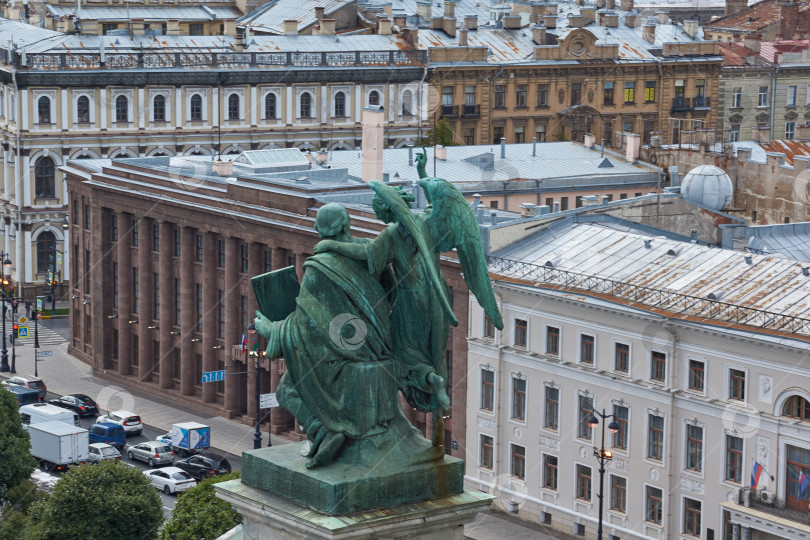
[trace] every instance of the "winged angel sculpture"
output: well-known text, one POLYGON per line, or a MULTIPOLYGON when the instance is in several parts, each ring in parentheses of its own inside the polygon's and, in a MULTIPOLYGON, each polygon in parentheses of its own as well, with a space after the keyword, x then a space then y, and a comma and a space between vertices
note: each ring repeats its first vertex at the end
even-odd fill
POLYGON ((446 351, 449 328, 458 324, 440 267, 440 253, 456 249, 466 282, 497 329, 504 327, 491 286, 476 218, 460 192, 449 181, 425 175, 426 154, 416 156, 420 180, 428 205, 422 213, 414 214, 409 205, 415 200, 411 194, 378 181, 371 181, 374 211, 381 221, 391 224, 372 240, 351 238, 348 212, 336 203, 323 206, 316 216, 316 228, 321 239, 304 265, 304 274, 294 310, 282 320, 273 321, 257 311, 256 329, 268 339, 268 357, 284 356, 288 368, 278 388, 279 403, 293 414, 310 439, 307 467, 312 468, 338 461, 373 466, 386 459, 400 467, 441 458, 444 454, 442 411, 448 409, 446 351), (434 440, 428 441, 402 416, 399 391, 413 408, 434 415, 434 440))

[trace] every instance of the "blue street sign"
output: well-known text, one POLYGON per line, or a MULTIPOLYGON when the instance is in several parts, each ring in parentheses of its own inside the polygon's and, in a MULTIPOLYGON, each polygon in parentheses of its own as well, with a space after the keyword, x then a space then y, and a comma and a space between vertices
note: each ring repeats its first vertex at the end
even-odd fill
POLYGON ((27 338, 28 336, 28 327, 24 326, 19 326, 18 329, 18 338, 27 338))
POLYGON ((42 298, 38 297, 36 299, 36 310, 38 311, 42 311, 42 298))
POLYGON ((57 263, 61 265, 62 263, 62 253, 60 252, 61 253, 57 253, 57 263))
POLYGON ((204 372, 202 375, 202 383, 216 382, 223 381, 225 377, 225 370, 217 370, 219 371, 204 372))

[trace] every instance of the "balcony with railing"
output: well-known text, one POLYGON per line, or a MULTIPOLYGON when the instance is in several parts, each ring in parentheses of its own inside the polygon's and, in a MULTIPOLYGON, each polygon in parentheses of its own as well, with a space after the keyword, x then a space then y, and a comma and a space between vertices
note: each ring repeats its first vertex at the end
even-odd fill
POLYGON ((462 111, 462 118, 480 118, 480 104, 476 104, 472 105, 461 105, 462 111))
POLYGON ((672 105, 671 112, 687 112, 691 110, 690 102, 690 98, 682 97, 674 97, 672 101, 672 105))
MULTIPOLYGON (((779 538, 800 538, 810 536, 810 514, 805 511, 800 511, 788 508, 784 500, 777 497, 774 493, 764 490, 752 490, 749 486, 740 489, 734 500, 722 503, 723 509, 729 512, 733 528, 751 529, 772 535, 779 538)), ((745 536, 741 534, 739 538, 745 536)))
POLYGON ((451 105, 441 105, 441 111, 440 115, 442 118, 453 119, 457 119, 459 116, 459 106, 451 105))
POLYGON ((711 110, 711 104, 710 102, 711 98, 707 96, 696 96, 693 100, 693 110, 711 110))

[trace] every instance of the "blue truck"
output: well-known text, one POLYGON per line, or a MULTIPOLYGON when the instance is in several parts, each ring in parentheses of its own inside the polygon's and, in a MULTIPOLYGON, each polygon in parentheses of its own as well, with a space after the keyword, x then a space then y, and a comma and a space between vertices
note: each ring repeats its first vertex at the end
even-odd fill
POLYGON ((171 445, 173 451, 180 456, 184 456, 208 450, 210 446, 210 427, 196 422, 186 422, 172 425, 170 432, 156 438, 165 443, 171 445))

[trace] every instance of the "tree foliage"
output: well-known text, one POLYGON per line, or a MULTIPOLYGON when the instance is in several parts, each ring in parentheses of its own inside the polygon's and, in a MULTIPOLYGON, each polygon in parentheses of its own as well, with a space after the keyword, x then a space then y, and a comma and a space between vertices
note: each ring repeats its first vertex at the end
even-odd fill
POLYGON ((30 476, 37 464, 36 460, 30 453, 30 440, 27 431, 23 429, 17 401, 12 393, 0 388, 0 504, 4 501, 9 490, 30 476))
POLYGON ((161 531, 160 540, 207 540, 217 538, 243 521, 241 515, 234 511, 229 503, 215 496, 214 484, 240 478, 240 472, 236 471, 229 474, 206 479, 193 488, 181 493, 173 513, 172 517, 161 531))
POLYGON ((80 538, 88 540, 116 539, 123 540, 142 540, 156 538, 163 519, 162 503, 157 492, 140 470, 129 467, 118 461, 108 460, 95 465, 87 465, 70 469, 56 485, 51 496, 46 500, 33 505, 30 513, 32 522, 25 539, 36 540, 60 540, 68 538, 80 538))
POLYGON ((8 490, 5 502, 5 506, 0 513, 0 540, 18 540, 23 537, 29 522, 28 511, 31 506, 48 498, 48 493, 39 490, 31 479, 26 479, 8 490))
POLYGON ((416 146, 431 146, 439 144, 445 146, 455 146, 459 144, 454 139, 454 133, 450 124, 446 118, 441 118, 433 129, 429 130, 426 136, 416 142, 416 146))

